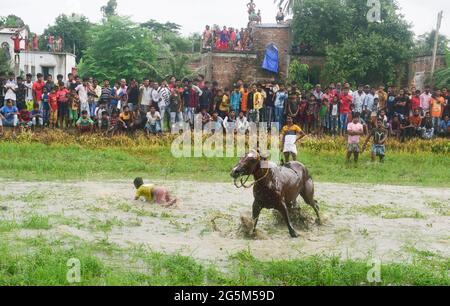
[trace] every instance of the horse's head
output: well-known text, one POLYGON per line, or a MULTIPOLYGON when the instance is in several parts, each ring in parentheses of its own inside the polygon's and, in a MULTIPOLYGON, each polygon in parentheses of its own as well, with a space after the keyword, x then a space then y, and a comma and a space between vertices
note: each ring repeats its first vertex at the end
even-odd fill
POLYGON ((257 150, 251 150, 250 152, 245 155, 233 169, 231 173, 231 177, 235 179, 237 179, 242 176, 254 174, 257 170, 258 166, 259 166, 262 159, 261 155, 260 154, 257 150))

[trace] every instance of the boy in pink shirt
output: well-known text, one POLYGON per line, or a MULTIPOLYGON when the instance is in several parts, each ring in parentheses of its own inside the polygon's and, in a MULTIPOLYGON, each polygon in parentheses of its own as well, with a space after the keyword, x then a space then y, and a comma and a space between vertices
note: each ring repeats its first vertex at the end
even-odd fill
POLYGON ((355 163, 357 163, 359 158, 360 148, 360 138, 364 133, 364 128, 362 124, 360 122, 360 114, 356 113, 353 119, 353 122, 349 123, 347 128, 348 136, 347 158, 347 162, 349 162, 353 154, 355 163))

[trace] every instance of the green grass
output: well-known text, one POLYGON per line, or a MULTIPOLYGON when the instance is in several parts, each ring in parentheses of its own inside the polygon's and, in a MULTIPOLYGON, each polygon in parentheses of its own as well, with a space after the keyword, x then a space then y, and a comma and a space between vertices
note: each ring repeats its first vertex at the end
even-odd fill
POLYGON ((427 203, 427 206, 433 209, 438 215, 443 216, 449 217, 450 215, 450 204, 447 203, 435 202, 436 201, 427 203))
POLYGON ((26 218, 23 222, 21 226, 23 229, 38 230, 48 230, 52 228, 52 227, 49 221, 49 217, 45 216, 33 215, 31 216, 26 218))
POLYGON ((370 206, 365 206, 359 207, 355 210, 360 213, 375 217, 380 217, 384 219, 424 219, 426 218, 423 214, 418 211, 414 210, 408 210, 400 209, 396 207, 391 207, 384 205, 374 205, 370 206))
MULTIPOLYGON (((367 280, 367 275, 371 267, 363 260, 341 260, 337 258, 317 256, 288 261, 261 261, 256 259, 248 252, 242 252, 232 256, 229 265, 225 271, 212 264, 201 263, 190 257, 150 252, 141 248, 136 249, 122 250, 107 241, 99 241, 95 246, 74 242, 69 247, 64 240, 47 241, 43 238, 17 239, 13 242, 0 241, 0 286, 9 285, 70 285, 66 277, 68 270, 68 259, 78 259, 81 265, 81 282, 73 285, 184 285, 305 285, 310 286, 341 285, 370 285, 367 280), (119 252, 128 254, 126 259, 122 258, 119 252)), ((381 265, 381 282, 377 285, 450 285, 448 271, 450 260, 431 255, 427 252, 426 254, 417 253, 412 263, 393 263, 381 265)))
MULTIPOLYGON (((35 143, 27 144, 17 144, 3 141, 0 145, 0 155, 9 157, 0 159, 0 176, 5 179, 46 181, 57 180, 72 180, 131 179, 137 176, 150 177, 154 179, 182 179, 186 180, 230 182, 229 173, 238 160, 237 158, 218 158, 214 159, 200 158, 177 159, 171 155, 169 146, 163 147, 136 147, 89 149, 75 145, 61 146, 39 144, 35 143)), ((445 170, 450 168, 450 156, 428 153, 388 153, 385 164, 370 164, 368 154, 364 155, 358 165, 346 165, 344 155, 327 152, 317 152, 302 150, 299 158, 309 169, 316 181, 323 182, 352 183, 369 183, 403 185, 436 186, 445 187, 450 186, 450 172, 445 170)))

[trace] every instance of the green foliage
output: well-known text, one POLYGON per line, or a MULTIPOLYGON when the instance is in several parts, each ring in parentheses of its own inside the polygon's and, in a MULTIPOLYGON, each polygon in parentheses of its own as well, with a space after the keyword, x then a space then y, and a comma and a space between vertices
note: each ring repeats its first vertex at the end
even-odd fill
POLYGON ((147 29, 143 28, 136 24, 126 17, 112 16, 101 24, 93 26, 89 31, 88 47, 82 60, 79 66, 79 74, 92 76, 101 79, 108 78, 114 80, 122 78, 130 79, 133 78, 142 79, 145 77, 154 76, 155 72, 143 63, 154 65, 156 61, 157 48, 154 43, 154 39, 151 32, 147 29))
POLYGON ((9 15, 5 17, 0 17, 0 26, 17 28, 22 27, 26 26, 25 25, 24 21, 19 17, 15 15, 9 15))
POLYGON ((295 43, 303 43, 312 46, 312 52, 316 54, 324 54, 326 50, 326 46, 341 43, 352 31, 352 14, 348 7, 341 4, 341 0, 304 0, 301 6, 296 6, 294 12, 293 27, 293 35, 295 43))
POLYGON ((450 50, 446 49, 446 59, 447 68, 439 69, 441 70, 436 71, 434 76, 435 80, 435 85, 440 88, 445 87, 450 88, 450 50))
POLYGON ((295 42, 311 45, 313 53, 326 54, 327 62, 323 76, 326 81, 349 81, 355 83, 383 83, 396 81, 401 82, 399 78, 404 72, 401 67, 407 65, 412 55, 413 37, 408 24, 398 12, 398 8, 393 0, 381 0, 381 23, 369 23, 366 17, 369 9, 366 0, 345 1, 337 0, 304 0, 295 7, 293 25, 295 42))
MULTIPOLYGON (((0 241, 0 285, 5 286, 21 285, 46 286, 63 286, 76 285, 80 286, 107 285, 196 286, 220 285, 225 286, 351 286, 369 285, 367 275, 370 268, 368 259, 364 260, 342 259, 331 256, 312 256, 289 260, 262 261, 257 259, 248 251, 243 251, 232 256, 226 266, 226 271, 216 265, 201 263, 191 257, 174 254, 170 255, 148 251, 142 248, 121 249, 108 243, 95 243, 71 242, 55 239, 51 241, 41 237, 0 241), (80 264, 80 283, 69 284, 67 279, 68 271, 68 260, 72 258, 77 259, 80 264), (127 255, 126 265, 124 265, 123 254, 127 255)), ((412 261, 407 263, 381 263, 381 282, 373 285, 386 286, 390 285, 445 286, 450 284, 448 273, 449 260, 431 252, 425 251, 415 251, 412 261)))
MULTIPOLYGON (((436 30, 432 30, 431 32, 425 33, 419 36, 416 42, 415 52, 417 56, 432 55, 433 52, 435 41, 436 30)), ((437 54, 443 54, 447 51, 448 45, 450 41, 445 35, 440 34, 438 41, 438 49, 437 54)))
POLYGON ((289 81, 292 83, 296 83, 299 88, 303 88, 304 86, 308 81, 309 66, 307 64, 303 64, 298 60, 294 60, 290 63, 289 68, 289 81))
POLYGON ((46 37, 50 35, 56 36, 61 36, 63 39, 63 50, 69 52, 75 52, 78 62, 82 57, 88 45, 88 32, 93 25, 86 17, 73 14, 71 16, 63 14, 56 18, 55 24, 45 29, 44 34, 40 38, 40 48, 45 49, 47 45, 47 41, 46 37))
POLYGON ((152 19, 140 25, 156 33, 157 34, 162 34, 170 32, 171 33, 175 34, 179 34, 179 31, 182 27, 178 24, 170 22, 162 23, 156 21, 156 20, 152 19))
POLYGON ((326 81, 348 81, 354 83, 381 84, 391 83, 397 80, 398 72, 398 68, 401 63, 406 64, 408 56, 407 50, 403 50, 405 54, 399 53, 399 49, 394 40, 385 37, 377 33, 372 33, 369 35, 360 35, 351 39, 346 39, 342 45, 333 46, 329 46, 327 50, 327 60, 325 68, 325 74, 330 77, 326 81))
POLYGON ((439 88, 445 87, 449 88, 450 86, 450 67, 448 67, 435 72, 435 85, 439 88))
POLYGON ((8 56, 4 50, 2 49, 0 49, 0 75, 6 75, 10 72, 12 71, 11 66, 11 62, 8 56))

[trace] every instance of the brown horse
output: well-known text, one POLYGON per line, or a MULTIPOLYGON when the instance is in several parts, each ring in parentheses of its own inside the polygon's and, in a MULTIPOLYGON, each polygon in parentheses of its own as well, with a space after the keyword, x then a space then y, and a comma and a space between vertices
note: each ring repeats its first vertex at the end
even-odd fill
POLYGON ((287 224, 290 234, 293 238, 299 237, 292 225, 289 215, 288 209, 296 205, 299 195, 313 208, 317 216, 316 223, 321 224, 318 204, 314 197, 314 183, 308 172, 307 168, 302 164, 298 162, 291 162, 280 167, 263 159, 257 150, 253 150, 244 156, 232 171, 230 176, 234 179, 236 187, 240 188, 242 187, 249 188, 253 186, 254 195, 253 212, 254 230, 256 230, 257 223, 262 209, 274 209, 280 212, 287 224), (254 176, 255 182, 249 186, 244 186, 250 176, 254 176), (240 178, 241 186, 237 185, 240 178), (248 176, 246 180, 242 178, 248 176))

